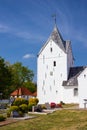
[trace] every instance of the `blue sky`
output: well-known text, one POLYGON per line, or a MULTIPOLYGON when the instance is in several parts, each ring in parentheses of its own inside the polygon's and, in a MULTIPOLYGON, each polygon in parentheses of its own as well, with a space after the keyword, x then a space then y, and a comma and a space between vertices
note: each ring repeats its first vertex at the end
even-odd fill
POLYGON ((87 65, 87 0, 0 0, 0 56, 4 58, 5 60, 10 62, 12 64, 16 62, 21 62, 30 69, 34 71, 35 77, 34 76, 34 81, 36 81, 37 69, 37 55, 39 51, 45 42, 46 42, 54 27, 54 21, 52 17, 51 16, 56 13, 57 17, 57 25, 60 32, 63 37, 64 40, 71 40, 75 62, 75 66, 78 66, 87 65))

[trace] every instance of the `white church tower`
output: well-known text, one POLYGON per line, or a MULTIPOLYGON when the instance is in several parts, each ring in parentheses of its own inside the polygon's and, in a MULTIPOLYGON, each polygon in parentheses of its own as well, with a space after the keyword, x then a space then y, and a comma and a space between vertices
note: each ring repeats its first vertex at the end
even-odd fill
POLYGON ((38 55, 37 62, 37 95, 40 104, 44 104, 46 102, 53 102, 57 103, 64 100, 63 99, 64 87, 62 86, 63 82, 68 80, 69 70, 70 72, 70 67, 73 67, 74 59, 73 61, 73 56, 72 52, 71 43, 70 41, 64 41, 56 25, 56 23, 54 27, 54 28, 50 36, 47 41, 41 49, 38 55))

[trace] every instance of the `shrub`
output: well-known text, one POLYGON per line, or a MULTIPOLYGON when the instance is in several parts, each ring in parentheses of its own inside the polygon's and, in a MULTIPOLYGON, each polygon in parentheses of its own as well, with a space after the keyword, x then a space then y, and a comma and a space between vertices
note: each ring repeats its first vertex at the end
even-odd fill
POLYGON ((2 115, 0 115, 0 122, 5 120, 7 118, 2 115))
POLYGON ((22 117, 24 116, 24 113, 21 111, 18 112, 21 118, 22 117))
POLYGON ((28 104, 28 110, 31 111, 32 111, 32 107, 33 105, 32 104, 28 104))
POLYGON ((39 100, 36 98, 30 98, 29 100, 29 104, 33 104, 31 105, 34 106, 38 104, 39 100))
POLYGON ((28 105, 28 100, 27 100, 23 98, 16 98, 13 104, 13 105, 18 106, 22 105, 23 104, 24 104, 28 105))
POLYGON ((24 113, 28 111, 28 106, 25 104, 23 104, 19 106, 20 110, 20 111, 24 112, 24 113))
POLYGON ((11 111, 9 109, 7 112, 7 117, 10 117, 11 115, 11 111))
POLYGON ((62 101, 60 101, 60 104, 64 105, 66 104, 62 101))
POLYGON ((10 111, 18 111, 19 109, 19 107, 17 106, 11 106, 10 109, 10 111))
POLYGON ((14 105, 19 106, 22 104, 27 104, 28 106, 28 100, 27 100, 23 98, 16 98, 14 102, 14 105))

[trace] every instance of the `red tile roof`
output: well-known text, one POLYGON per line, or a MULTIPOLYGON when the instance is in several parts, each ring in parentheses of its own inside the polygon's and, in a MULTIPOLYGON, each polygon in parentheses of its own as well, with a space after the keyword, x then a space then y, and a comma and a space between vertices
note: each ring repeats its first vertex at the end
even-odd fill
POLYGON ((37 92, 35 92, 31 95, 34 96, 36 97, 37 96, 37 92))
POLYGON ((32 94, 28 89, 24 87, 21 87, 19 88, 13 92, 12 91, 11 96, 17 96, 28 95, 32 95, 32 94))

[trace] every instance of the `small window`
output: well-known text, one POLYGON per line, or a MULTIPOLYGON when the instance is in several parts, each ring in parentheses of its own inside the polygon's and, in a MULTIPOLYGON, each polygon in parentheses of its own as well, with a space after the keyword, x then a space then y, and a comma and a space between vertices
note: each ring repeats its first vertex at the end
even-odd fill
POLYGON ((55 79, 54 81, 54 87, 55 85, 55 79))
POLYGON ((50 73, 51 77, 53 74, 52 70, 50 73))
POLYGON ((53 50, 51 46, 50 51, 51 53, 53 50))
POLYGON ((45 81, 43 79, 43 87, 45 85, 45 81))
POLYGON ((60 76, 62 77, 62 72, 60 76))
POLYGON ((78 88, 74 88, 74 96, 78 96, 78 88))
POLYGON ((46 67, 48 70, 48 65, 46 67))
POLYGON ((53 66, 56 66, 56 61, 54 61, 53 64, 53 66))
POLYGON ((45 72, 45 80, 47 78, 47 74, 45 72))
POLYGON ((86 78, 86 75, 84 73, 84 78, 86 78))

